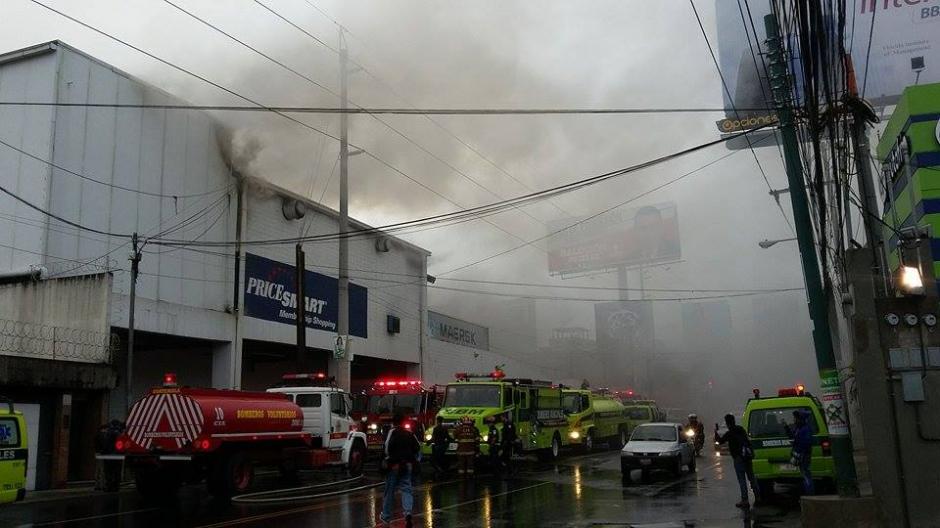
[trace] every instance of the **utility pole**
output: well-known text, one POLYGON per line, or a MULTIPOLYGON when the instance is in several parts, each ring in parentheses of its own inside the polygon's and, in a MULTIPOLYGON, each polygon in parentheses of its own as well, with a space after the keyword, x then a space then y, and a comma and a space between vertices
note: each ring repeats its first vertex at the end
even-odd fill
POLYGON ((295 249, 295 275, 296 297, 296 331, 297 363, 303 370, 307 365, 306 342, 305 299, 305 255, 301 243, 297 242, 295 249))
POLYGON ((131 280, 129 298, 128 333, 128 344, 126 364, 125 387, 125 397, 126 411, 129 413, 132 402, 133 361, 135 342, 135 314, 136 286, 139 270, 139 264, 142 254, 139 244, 138 233, 134 232, 132 236, 132 254, 130 258, 131 264, 131 280))
POLYGON ((807 200, 793 113, 790 103, 788 71, 775 14, 768 14, 764 18, 769 53, 770 83, 778 117, 795 227, 807 293, 809 313, 813 326, 812 334, 823 394, 821 400, 829 428, 838 489, 841 496, 858 496, 852 441, 848 425, 848 415, 836 364, 828 318, 827 298, 822 285, 811 218, 807 200))
MULTIPOLYGON (((345 111, 340 113, 340 156, 339 239, 337 337, 337 345, 334 352, 334 359, 331 363, 334 368, 332 373, 339 387, 348 391, 351 385, 348 337, 349 333, 348 256, 348 160, 349 156, 348 141, 348 116, 345 111), (342 347, 342 354, 336 352, 342 347)), ((347 67, 348 55, 342 27, 339 29, 339 61, 341 108, 345 110, 348 104, 347 86, 348 82, 348 72, 347 67)))

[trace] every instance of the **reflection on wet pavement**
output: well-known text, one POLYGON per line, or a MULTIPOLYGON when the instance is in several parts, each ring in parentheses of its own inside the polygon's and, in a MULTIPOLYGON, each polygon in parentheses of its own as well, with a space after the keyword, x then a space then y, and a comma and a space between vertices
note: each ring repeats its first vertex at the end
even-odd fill
MULTIPOLYGON (((530 526, 611 527, 637 526, 650 527, 719 527, 798 526, 798 504, 793 496, 785 495, 748 513, 735 508, 737 486, 728 459, 702 458, 697 473, 684 472, 680 477, 654 472, 646 482, 640 482, 637 474, 629 486, 622 485, 617 451, 563 458, 556 463, 521 462, 517 474, 507 479, 481 474, 472 480, 455 479, 416 482, 414 524, 425 528, 530 526)), ((118 527, 197 526, 203 527, 246 526, 286 528, 305 526, 369 527, 378 525, 382 494, 381 487, 311 501, 272 505, 234 504, 211 501, 201 487, 184 488, 177 500, 152 505, 140 499, 133 490, 81 499, 18 505, 0 510, 0 526, 91 526, 118 527)), ((392 526, 404 526, 400 518, 392 526)), ((278 484, 274 480, 261 487, 278 484)))

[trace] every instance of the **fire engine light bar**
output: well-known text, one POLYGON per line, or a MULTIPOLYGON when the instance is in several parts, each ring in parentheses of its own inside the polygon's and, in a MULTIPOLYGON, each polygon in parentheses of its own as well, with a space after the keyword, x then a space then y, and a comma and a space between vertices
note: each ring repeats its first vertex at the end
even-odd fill
POLYGON ((382 380, 374 382, 374 386, 379 387, 407 386, 417 386, 421 384, 421 380, 382 380))
POLYGON ((177 378, 175 373, 168 372, 164 374, 163 379, 163 387, 177 387, 177 378))
POLYGON ((317 373, 294 373, 281 375, 283 380, 311 379, 318 379, 322 380, 326 379, 326 374, 323 372, 319 372, 317 373))

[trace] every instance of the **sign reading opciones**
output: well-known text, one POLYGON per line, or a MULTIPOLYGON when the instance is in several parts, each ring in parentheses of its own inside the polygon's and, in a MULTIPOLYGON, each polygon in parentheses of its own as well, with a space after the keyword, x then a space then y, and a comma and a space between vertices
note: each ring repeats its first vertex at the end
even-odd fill
MULTIPOLYGON (((295 285, 295 267, 246 252, 245 263, 245 314, 250 317, 294 325, 297 317, 296 310, 298 297, 295 285)), ((305 271, 304 285, 305 319, 307 327, 333 332, 337 330, 338 298, 338 279, 312 271, 305 271)), ((367 288, 349 283, 349 331, 351 335, 367 339, 367 288)))
POLYGON ((443 341, 478 349, 483 350, 489 350, 488 337, 488 328, 454 318, 432 311, 428 310, 428 332, 431 337, 443 341))
POLYGON ((616 209, 590 219, 580 218, 569 218, 548 224, 551 231, 561 231, 549 237, 548 264, 550 274, 569 274, 614 268, 619 266, 636 267, 679 260, 681 254, 676 203, 669 202, 641 207, 637 209, 616 209))

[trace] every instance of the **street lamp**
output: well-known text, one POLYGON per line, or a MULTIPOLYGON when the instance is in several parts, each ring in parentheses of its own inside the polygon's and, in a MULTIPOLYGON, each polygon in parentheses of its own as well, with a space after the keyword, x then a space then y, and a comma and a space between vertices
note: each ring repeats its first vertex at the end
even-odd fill
POLYGON ((766 249, 771 247, 781 242, 785 242, 797 240, 794 236, 793 238, 790 238, 774 240, 764 239, 758 243, 762 249, 766 249))

